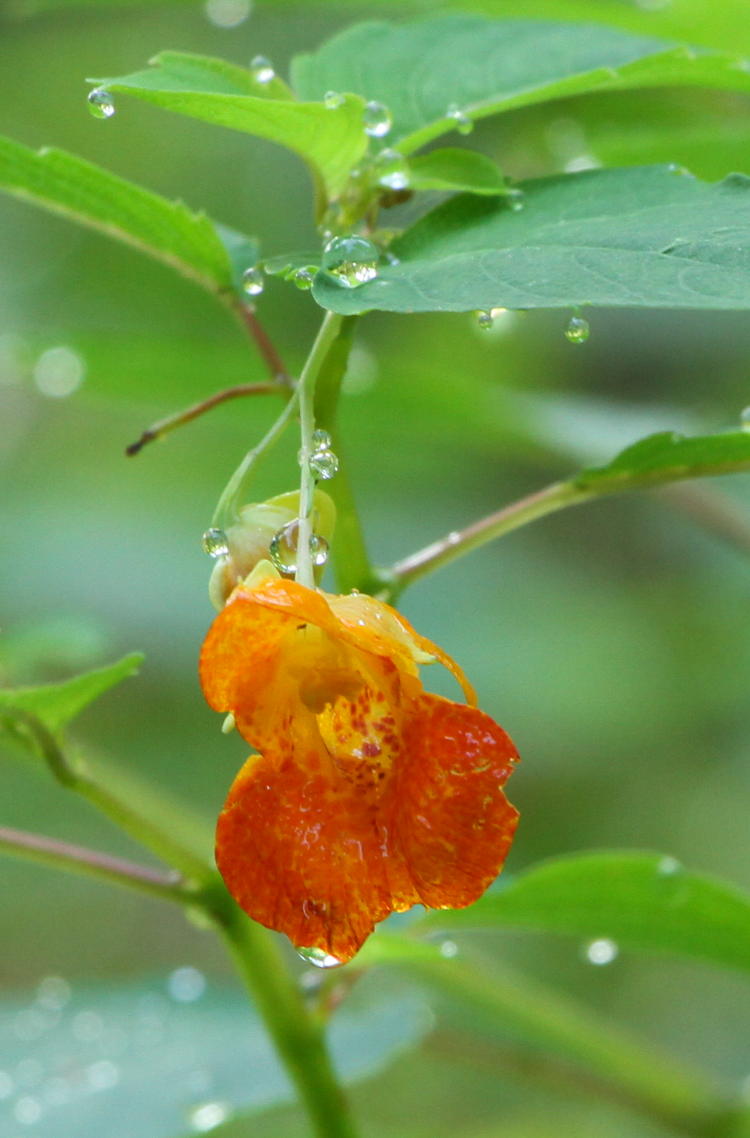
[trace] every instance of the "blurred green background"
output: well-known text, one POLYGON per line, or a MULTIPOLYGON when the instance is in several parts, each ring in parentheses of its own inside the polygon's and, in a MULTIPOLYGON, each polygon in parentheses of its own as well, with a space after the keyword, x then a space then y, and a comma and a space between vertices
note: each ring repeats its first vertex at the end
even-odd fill
MULTIPOLYGON (((10 684, 57 679, 139 648, 148 655, 142 672, 85 712, 76 734, 87 754, 152 779, 212 819, 246 750, 241 739, 224 739, 197 686, 196 653, 211 617, 200 537, 229 473, 271 420, 276 407, 237 400, 130 460, 122 452, 149 423, 225 385, 263 378, 262 366, 238 326, 204 294, 138 254, 11 199, 0 201, 0 681, 10 684)), ((748 576, 750 478, 738 476, 675 492, 609 500, 545 520, 420 582, 403 599, 407 617, 460 661, 478 687, 481 704, 511 731, 525 760, 509 789, 523 816, 508 873, 559 852, 607 847, 656 850, 750 887, 748 816, 748 576)), ((747 369, 750 328, 741 314, 594 312, 587 345, 568 344, 561 313, 510 314, 485 333, 468 317, 367 317, 360 324, 341 410, 346 452, 372 555, 382 565, 657 428, 712 430, 732 426, 750 397, 747 369)), ((409 5, 258 4, 233 26, 222 26, 251 6, 209 4, 0 7, 0 132, 30 145, 58 145, 260 238, 266 255, 314 242, 307 175, 299 161, 277 148, 123 99, 112 122, 95 122, 86 110, 84 76, 127 73, 163 47, 221 55, 241 64, 260 51, 284 74, 289 57, 359 17, 410 12, 409 5)), ((3 861, 1 982, 19 1000, 47 975, 118 983, 191 966, 219 985, 230 970, 214 938, 155 902, 11 861, 3 861)), ((648 1135, 662 1133, 623 1111, 586 1102, 564 1078, 555 1094, 522 1079, 499 1047, 472 1039, 444 1026, 355 1093, 366 1135, 648 1135)), ((621 163, 675 159, 711 179, 741 165, 749 118, 747 101, 690 91, 580 99, 482 125, 471 138, 517 179, 611 157, 621 163)), ((750 1071, 745 1030, 750 1002, 741 980, 701 967, 622 956, 597 969, 571 940, 486 933, 471 936, 476 949, 511 961, 682 1056, 735 1079, 750 1071)), ((0 765, 2 823, 135 857, 144 855, 83 804, 7 754, 0 765)), ((292 371, 301 365, 321 314, 309 296, 271 280, 258 309, 292 371)), ((257 499, 293 488, 295 442, 291 437, 262 471, 257 499)), ((305 1134, 291 1106, 258 1119, 254 1135, 305 1134)), ((50 1116, 6 1131, 59 1137, 50 1116)), ((523 16, 523 5, 484 3, 483 10, 523 16)), ((639 27, 651 28, 644 3, 639 27)))

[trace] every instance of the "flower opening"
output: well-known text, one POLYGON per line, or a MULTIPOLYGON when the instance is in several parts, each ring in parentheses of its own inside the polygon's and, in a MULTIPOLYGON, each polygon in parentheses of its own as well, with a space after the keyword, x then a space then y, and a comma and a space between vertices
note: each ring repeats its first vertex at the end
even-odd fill
POLYGON ((215 710, 231 714, 241 735, 259 752, 246 761, 231 788, 217 827, 217 865, 232 895, 252 918, 287 935, 295 946, 317 949, 343 962, 352 958, 380 919, 418 903, 435 908, 464 908, 480 896, 502 868, 519 816, 501 790, 519 756, 507 734, 475 705, 474 693, 457 665, 389 606, 366 595, 331 596, 269 573, 238 586, 208 632, 201 655, 200 678, 207 701, 215 710), (423 691, 418 665, 437 660, 450 669, 463 687, 466 705, 423 691))

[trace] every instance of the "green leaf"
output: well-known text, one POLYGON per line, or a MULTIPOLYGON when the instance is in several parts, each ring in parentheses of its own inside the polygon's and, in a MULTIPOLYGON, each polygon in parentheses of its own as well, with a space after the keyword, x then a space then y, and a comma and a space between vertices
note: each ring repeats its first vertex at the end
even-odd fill
POLYGON ((286 87, 282 84, 284 98, 279 98, 275 81, 266 85, 258 83, 249 71, 213 58, 165 51, 153 59, 151 68, 121 77, 91 80, 112 93, 127 93, 166 109, 273 141, 299 154, 311 167, 324 186, 329 197, 335 197, 343 187, 351 169, 366 151, 368 142, 362 123, 363 100, 355 95, 347 96, 338 107, 329 109, 321 102, 299 102, 288 97, 286 87))
POLYGON ((441 148, 424 155, 412 158, 409 164, 409 188, 416 190, 467 192, 483 195, 497 195, 507 192, 507 186, 496 164, 488 157, 475 151, 452 148, 441 148))
POLYGON ((695 52, 649 37, 637 36, 594 24, 580 25, 523 20, 487 20, 478 15, 453 13, 404 25, 375 22, 358 25, 329 40, 317 52, 299 56, 292 63, 292 84, 303 99, 320 99, 328 89, 354 93, 386 103, 394 118, 389 142, 406 153, 457 127, 448 111, 452 104, 472 120, 512 109, 597 90, 684 85, 703 86, 750 92, 750 75, 735 53, 695 52))
POLYGON ((687 437, 671 432, 660 432, 638 441, 621 452, 609 464, 585 469, 571 481, 577 489, 596 494, 603 494, 644 487, 670 481, 750 470, 750 431, 740 430, 705 436, 687 437))
POLYGON ((232 271, 229 257, 215 226, 204 214, 192 212, 180 202, 171 202, 77 157, 55 149, 45 149, 37 152, 6 138, 0 138, 0 188, 20 198, 30 200, 54 212, 59 213, 141 249, 213 292, 229 291, 232 287, 232 271))
POLYGON ((519 309, 595 306, 742 309, 750 307, 750 179, 736 174, 717 184, 706 184, 667 166, 589 171, 524 183, 523 209, 513 211, 505 200, 460 195, 428 214, 391 246, 400 263, 383 266, 376 279, 355 289, 345 289, 324 273, 317 277, 313 295, 322 306, 347 315, 375 309, 398 312, 464 311, 502 307, 519 309))
POLYGON ((19 711, 35 717, 52 733, 57 733, 98 697, 128 677, 136 673, 144 657, 139 653, 131 653, 111 665, 90 671, 65 681, 33 687, 0 690, 0 719, 4 710, 19 711))
MULTIPOLYGON (((73 991, 60 979, 43 981, 38 992, 7 998, 0 1005, 0 1067, 17 1065, 20 1032, 27 1023, 31 1034, 23 1037, 23 1054, 49 1074, 50 1105, 33 1128, 39 1138, 97 1138, 112 1133, 112 1119, 127 1119, 126 1138, 172 1138, 176 1134, 211 1130, 224 1118, 259 1112, 295 1099, 295 1092, 269 1040, 260 1017, 237 988, 208 981, 193 967, 184 967, 161 979, 114 986, 75 986, 73 991)), ((333 1017, 328 1030, 333 1059, 341 1080, 350 1083, 371 1076, 404 1050, 417 1044, 432 1024, 426 998, 392 977, 366 977, 333 1017)))
POLYGON ((673 954, 750 972, 750 895, 733 886, 707 876, 686 871, 674 858, 653 854, 611 851, 568 855, 532 867, 497 890, 489 892, 469 909, 428 914, 421 922, 422 927, 510 927, 574 935, 585 940, 607 938, 622 948, 673 954))

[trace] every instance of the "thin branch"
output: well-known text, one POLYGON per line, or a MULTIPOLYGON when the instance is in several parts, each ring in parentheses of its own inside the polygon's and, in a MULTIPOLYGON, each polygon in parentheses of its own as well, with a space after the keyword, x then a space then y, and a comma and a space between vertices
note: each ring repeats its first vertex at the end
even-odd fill
POLYGON ((223 389, 183 410, 158 421, 144 431, 138 439, 126 447, 125 454, 132 457, 140 452, 146 444, 161 438, 171 431, 199 417, 216 406, 231 399, 248 396, 275 393, 282 389, 279 383, 246 383, 223 389))
POLYGON ((0 850, 15 856, 81 875, 91 876, 175 902, 186 904, 186 895, 181 875, 175 871, 167 873, 104 853, 75 845, 46 836, 0 826, 0 850))
POLYGON ((236 313, 245 326, 256 345, 265 363, 274 382, 280 386, 291 386, 291 378, 278 351, 266 330, 257 317, 253 308, 239 302, 235 308, 236 313))

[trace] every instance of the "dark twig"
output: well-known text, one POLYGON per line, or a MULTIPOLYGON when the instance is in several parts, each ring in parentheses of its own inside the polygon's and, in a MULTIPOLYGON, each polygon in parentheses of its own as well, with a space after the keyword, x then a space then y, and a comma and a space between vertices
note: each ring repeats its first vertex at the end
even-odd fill
POLYGON ((216 406, 233 398, 273 393, 283 389, 280 384, 268 382, 242 384, 226 388, 187 408, 157 422, 143 432, 139 439, 126 447, 125 455, 132 456, 138 453, 148 443, 163 437, 167 433, 199 417, 216 406))

